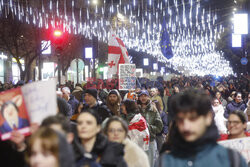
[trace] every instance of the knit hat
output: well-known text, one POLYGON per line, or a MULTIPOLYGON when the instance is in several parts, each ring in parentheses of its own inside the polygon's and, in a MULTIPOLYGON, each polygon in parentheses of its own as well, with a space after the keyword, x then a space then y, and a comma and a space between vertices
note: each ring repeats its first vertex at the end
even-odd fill
POLYGON ((118 96, 118 91, 115 89, 111 90, 110 89, 109 95, 114 94, 117 96, 118 96))
POLYGON ((97 98, 97 89, 88 89, 84 92, 89 94, 92 95, 96 100, 97 98))
POLYGON ((145 95, 149 96, 149 94, 147 90, 142 90, 139 95, 140 96, 145 95))

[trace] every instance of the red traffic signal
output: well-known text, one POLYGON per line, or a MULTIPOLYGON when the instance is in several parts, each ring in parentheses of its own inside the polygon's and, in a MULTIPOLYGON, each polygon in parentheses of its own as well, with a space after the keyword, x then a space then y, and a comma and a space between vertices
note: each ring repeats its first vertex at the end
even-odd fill
POLYGON ((62 37, 63 33, 61 30, 55 30, 53 33, 54 37, 58 37, 56 38, 61 37, 62 37))

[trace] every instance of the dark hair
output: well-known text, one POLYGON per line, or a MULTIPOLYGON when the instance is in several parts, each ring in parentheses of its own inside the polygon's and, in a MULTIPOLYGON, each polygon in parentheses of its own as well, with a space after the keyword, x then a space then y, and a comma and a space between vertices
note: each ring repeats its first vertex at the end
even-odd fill
POLYGON ((93 115, 96 120, 98 126, 99 125, 103 122, 102 121, 100 117, 97 112, 94 111, 96 110, 90 109, 83 109, 78 117, 78 119, 80 115, 84 113, 88 113, 92 115, 92 117, 93 115))
POLYGON ((236 98, 238 94, 242 95, 242 93, 241 92, 237 92, 234 94, 234 98, 236 98))
POLYGON ((115 121, 120 122, 122 126, 125 131, 125 132, 127 136, 128 130, 128 126, 127 122, 122 119, 123 118, 116 116, 112 116, 114 117, 109 118, 103 130, 104 134, 107 135, 108 133, 108 129, 111 123, 115 121))
POLYGON ((234 110, 236 111, 232 111, 229 115, 229 116, 233 114, 238 116, 243 124, 247 122, 246 116, 245 116, 244 112, 239 110, 234 110))
POLYGON ((136 101, 135 101, 131 99, 127 99, 123 101, 122 101, 121 105, 122 104, 125 106, 127 113, 138 113, 139 112, 138 107, 136 101))
POLYGON ((60 124, 65 133, 70 133, 71 131, 70 123, 68 119, 63 115, 62 114, 58 114, 54 116, 50 116, 44 119, 41 124, 42 127, 48 127, 53 124, 60 124))
POLYGON ((18 113, 19 111, 19 110, 17 106, 14 102, 10 101, 8 101, 4 103, 1 108, 1 113, 4 118, 4 113, 3 113, 5 108, 9 105, 13 105, 18 113))
POLYGON ((188 89, 181 93, 174 95, 170 103, 173 111, 175 115, 173 116, 175 116, 180 112, 190 112, 194 111, 199 115, 205 115, 212 111, 212 108, 210 96, 206 94, 207 93, 203 90, 192 89, 194 88, 190 89, 188 89))

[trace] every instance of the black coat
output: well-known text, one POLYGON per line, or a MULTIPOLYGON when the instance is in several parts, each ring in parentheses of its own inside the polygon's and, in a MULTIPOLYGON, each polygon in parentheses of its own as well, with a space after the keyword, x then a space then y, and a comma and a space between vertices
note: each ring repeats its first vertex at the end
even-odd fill
MULTIPOLYGON (((96 112, 99 117, 100 117, 102 123, 106 118, 108 118, 112 116, 111 112, 106 105, 96 104, 95 106, 90 109, 92 109, 96 112)), ((82 111, 90 108, 89 107, 89 106, 86 106, 82 111)))
POLYGON ((84 150, 82 145, 81 145, 78 137, 74 140, 73 144, 76 157, 77 166, 81 166, 85 165, 96 166, 97 159, 99 159, 98 162, 102 167, 127 167, 127 165, 123 157, 124 155, 124 145, 117 143, 111 142, 104 136, 100 134, 98 134, 96 140, 96 141, 92 150, 91 153, 86 153, 84 150))

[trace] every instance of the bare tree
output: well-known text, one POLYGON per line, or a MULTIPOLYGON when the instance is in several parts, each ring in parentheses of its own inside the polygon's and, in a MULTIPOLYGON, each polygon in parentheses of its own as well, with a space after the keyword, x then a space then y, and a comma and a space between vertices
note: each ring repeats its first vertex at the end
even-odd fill
POLYGON ((9 55, 16 59, 16 61, 20 70, 20 76, 21 80, 25 80, 25 81, 29 80, 31 76, 29 75, 32 62, 41 54, 43 50, 47 49, 48 45, 48 43, 42 50, 41 47, 41 40, 43 36, 45 30, 39 29, 36 26, 32 25, 28 25, 20 22, 12 18, 0 18, 0 50, 4 51, 5 52, 9 55), (22 67, 21 61, 20 61, 22 58, 25 62, 24 67, 22 67))

